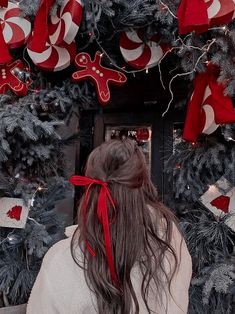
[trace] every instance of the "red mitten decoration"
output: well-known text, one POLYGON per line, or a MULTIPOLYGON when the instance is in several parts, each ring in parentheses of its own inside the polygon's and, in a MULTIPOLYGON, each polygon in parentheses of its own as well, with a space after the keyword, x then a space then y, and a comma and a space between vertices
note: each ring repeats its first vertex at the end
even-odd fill
POLYGON ((20 221, 22 209, 22 206, 17 206, 17 205, 13 207, 7 212, 7 216, 12 219, 17 219, 15 220, 20 221))
POLYGON ((27 94, 28 86, 30 85, 31 81, 31 80, 26 81, 25 83, 20 80, 17 76, 16 70, 17 71, 21 71, 25 69, 25 67, 21 60, 17 60, 12 63, 4 65, 0 65, 0 94, 2 94, 9 90, 12 90, 16 95, 20 96, 24 96, 27 94))
POLYGON ((198 135, 202 133, 206 134, 210 134, 215 131, 219 124, 234 123, 235 121, 235 112, 233 106, 232 101, 230 97, 224 95, 224 85, 217 82, 217 68, 211 64, 208 64, 207 72, 200 74, 195 78, 194 91, 188 106, 187 114, 184 129, 183 135, 183 139, 192 142, 196 142, 198 135))
POLYGON ((229 211, 229 209, 230 197, 224 195, 220 195, 220 196, 211 201, 210 204, 218 209, 222 210, 223 212, 228 213, 229 211))
POLYGON ((83 70, 79 70, 72 74, 72 78, 75 82, 79 82, 83 80, 91 80, 95 85, 98 97, 99 102, 103 105, 107 104, 110 100, 110 96, 109 83, 120 86, 124 84, 127 80, 126 76, 121 72, 105 67, 101 65, 101 53, 96 51, 95 57, 93 62, 90 57, 87 53, 80 53, 76 56, 75 63, 78 68, 83 68, 83 70))

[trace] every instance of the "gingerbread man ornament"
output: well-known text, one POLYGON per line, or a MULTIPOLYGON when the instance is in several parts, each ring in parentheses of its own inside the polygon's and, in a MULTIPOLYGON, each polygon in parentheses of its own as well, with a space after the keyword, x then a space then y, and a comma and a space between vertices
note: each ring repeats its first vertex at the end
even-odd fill
POLYGON ((124 84, 127 80, 126 76, 121 72, 105 67, 101 65, 101 59, 102 57, 100 52, 96 52, 95 56, 94 61, 92 61, 89 54, 83 52, 78 54, 75 59, 76 66, 81 69, 72 74, 72 78, 75 82, 79 82, 83 80, 91 80, 95 85, 99 101, 102 105, 106 105, 110 100, 110 96, 109 83, 114 85, 118 85, 120 86, 124 84))
POLYGON ((25 67, 21 60, 17 60, 13 62, 8 64, 0 65, 0 94, 4 94, 6 91, 11 90, 17 95, 20 96, 24 96, 27 94, 28 88, 31 82, 30 77, 26 82, 22 82, 17 76, 17 71, 23 71, 25 67))

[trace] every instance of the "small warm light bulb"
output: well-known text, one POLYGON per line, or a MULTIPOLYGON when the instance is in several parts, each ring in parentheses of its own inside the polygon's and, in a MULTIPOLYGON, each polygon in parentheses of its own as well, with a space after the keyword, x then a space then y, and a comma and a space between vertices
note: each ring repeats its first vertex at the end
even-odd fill
POLYGON ((38 188, 38 191, 42 191, 42 187, 40 185, 38 188))
POLYGON ((146 74, 150 73, 149 72, 148 67, 146 70, 146 74))

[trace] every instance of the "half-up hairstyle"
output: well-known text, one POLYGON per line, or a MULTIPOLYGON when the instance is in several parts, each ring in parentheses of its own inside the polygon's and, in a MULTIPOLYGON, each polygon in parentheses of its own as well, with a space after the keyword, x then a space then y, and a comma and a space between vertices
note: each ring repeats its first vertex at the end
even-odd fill
POLYGON ((97 202, 100 189, 99 185, 92 185, 87 202, 86 224, 84 226, 83 211, 83 195, 78 211, 78 227, 72 238, 71 251, 73 258, 78 265, 84 269, 86 281, 89 287, 96 294, 98 314, 122 314, 139 313, 139 303, 131 279, 131 272, 134 267, 138 268, 142 277, 141 291, 142 297, 149 313, 155 313, 153 309, 149 307, 148 297, 150 289, 154 289, 157 298, 156 303, 161 304, 165 292, 164 288, 167 282, 167 289, 170 290, 170 284, 178 263, 176 255, 171 245, 173 223, 175 219, 172 213, 158 201, 157 191, 151 181, 145 160, 144 155, 133 140, 127 139, 123 140, 111 140, 94 149, 88 159, 85 173, 87 177, 107 182, 110 192, 115 203, 115 209, 108 203, 112 249, 116 273, 121 287, 116 286, 111 277, 107 265, 106 256, 102 226, 97 217, 97 202), (173 256, 173 270, 170 275, 165 271, 163 263, 166 252, 173 256), (92 257, 86 247, 86 243, 90 244, 96 255, 92 257), (81 248, 83 260, 77 258, 76 252, 81 248), (160 234, 164 228, 164 237, 160 234))

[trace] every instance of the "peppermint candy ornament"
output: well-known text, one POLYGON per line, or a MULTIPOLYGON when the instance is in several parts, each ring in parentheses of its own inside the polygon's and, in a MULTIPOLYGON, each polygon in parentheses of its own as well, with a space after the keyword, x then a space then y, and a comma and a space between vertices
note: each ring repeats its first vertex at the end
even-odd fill
POLYGON ((81 0, 65 0, 60 8, 55 15, 52 16, 49 25, 49 37, 51 44, 55 45, 59 45, 64 42, 64 43, 71 44, 73 41, 79 29, 82 17, 83 11, 83 6, 81 0))
POLYGON ((30 49, 30 45, 28 46, 27 51, 34 64, 43 70, 48 71, 57 72, 55 71, 60 71, 66 68, 72 63, 75 58, 76 54, 76 44, 77 43, 73 42, 69 45, 64 43, 63 47, 61 46, 53 45, 48 42, 47 41, 44 51, 41 52, 37 52, 30 49))
POLYGON ((25 44, 31 32, 31 24, 29 20, 25 18, 21 17, 21 11, 18 5, 14 3, 9 2, 7 8, 0 8, 0 22, 2 27, 3 33, 3 37, 8 47, 12 49, 17 48, 25 44))
POLYGON ((131 30, 133 31, 122 32, 120 39, 120 50, 124 59, 128 64, 137 69, 141 69, 150 68, 156 66, 163 56, 165 52, 169 49, 166 44, 159 44, 159 40, 158 36, 154 35, 149 41, 144 41, 143 31, 139 30, 140 31, 131 30))

